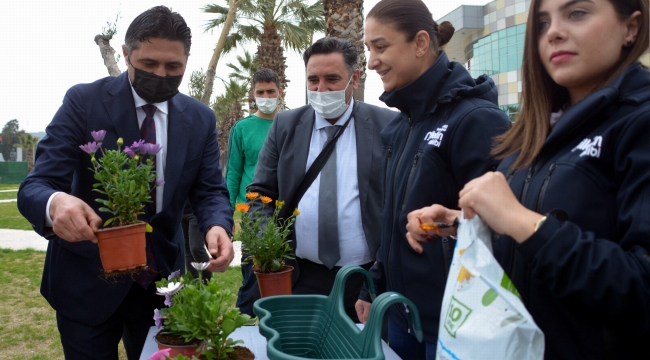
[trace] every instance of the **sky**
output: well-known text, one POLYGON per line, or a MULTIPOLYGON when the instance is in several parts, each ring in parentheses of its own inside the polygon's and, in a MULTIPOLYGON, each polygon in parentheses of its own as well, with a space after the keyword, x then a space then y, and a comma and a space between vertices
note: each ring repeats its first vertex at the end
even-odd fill
MULTIPOLYGON (((112 46, 120 55, 126 29, 133 19, 147 9, 157 5, 165 5, 182 14, 192 31, 192 45, 184 79, 179 90, 187 95, 189 75, 195 70, 206 69, 219 36, 220 30, 204 33, 204 25, 212 16, 199 10, 211 0, 22 0, 3 3, 2 8, 5 15, 0 23, 0 42, 4 50, 0 62, 2 84, 0 96, 0 130, 10 120, 17 119, 21 129, 31 132, 43 132, 59 107, 68 88, 79 83, 88 83, 109 75, 94 40, 95 35, 100 34, 108 21, 113 22, 119 11, 120 17, 117 23, 117 33, 110 42, 112 46)), ((287 104, 291 109, 305 104, 305 72, 301 54, 284 50, 287 61, 286 75, 290 82, 285 92, 287 104)), ((424 0, 436 20, 462 5, 485 5, 491 0, 424 0)), ((380 80, 375 71, 367 71, 365 102, 376 105, 385 106, 378 98, 384 90, 380 80)), ((227 62, 235 62, 236 52, 221 58, 217 70, 217 76, 225 79, 230 72, 226 66, 227 62)), ((378 0, 364 0, 364 15, 376 4, 378 0)), ((221 80, 216 79, 214 94, 221 94, 224 90, 221 80)), ((250 44, 244 48, 252 54, 256 53, 256 44, 250 44)), ((118 64, 122 72, 127 68, 122 56, 118 64)), ((213 0, 224 7, 227 0, 213 0)))

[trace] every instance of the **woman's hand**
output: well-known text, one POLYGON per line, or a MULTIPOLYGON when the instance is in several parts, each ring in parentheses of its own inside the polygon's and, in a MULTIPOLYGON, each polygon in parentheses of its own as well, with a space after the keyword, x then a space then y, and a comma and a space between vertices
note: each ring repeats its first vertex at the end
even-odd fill
POLYGON ((407 230, 406 237, 411 247, 421 255, 423 249, 419 242, 429 242, 432 240, 431 236, 446 236, 455 235, 456 228, 447 228, 436 230, 424 230, 419 226, 423 223, 430 223, 441 222, 451 224, 460 216, 460 211, 448 209, 440 205, 433 205, 421 209, 410 212, 407 216, 407 223, 406 228, 407 230))
POLYGON ((459 194, 459 205, 464 211, 465 218, 472 218, 477 214, 497 233, 510 236, 519 243, 523 242, 533 234, 535 225, 543 216, 525 208, 517 199, 513 193, 503 174, 499 172, 489 172, 467 183, 459 194))

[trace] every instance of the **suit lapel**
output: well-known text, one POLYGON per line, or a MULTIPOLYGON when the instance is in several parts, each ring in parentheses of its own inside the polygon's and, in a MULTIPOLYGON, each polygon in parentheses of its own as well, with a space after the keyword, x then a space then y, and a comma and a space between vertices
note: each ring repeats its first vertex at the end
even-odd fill
POLYGON ((126 72, 124 72, 116 78, 108 89, 109 96, 104 101, 104 105, 110 118, 113 123, 118 136, 122 138, 125 146, 127 146, 140 139, 140 134, 131 87, 126 72))
POLYGON ((371 169, 373 150, 373 124, 361 104, 359 104, 359 108, 354 116, 354 120, 357 146, 357 167, 359 191, 359 198, 362 210, 367 200, 370 178, 372 176, 371 169))
POLYGON ((165 188, 163 198, 163 208, 170 203, 173 196, 178 186, 179 180, 183 177, 177 175, 182 170, 186 156, 188 144, 189 144, 192 119, 184 112, 186 105, 178 95, 169 100, 169 107, 167 137, 167 146, 165 172, 165 188))
POLYGON ((299 120, 295 130, 294 141, 294 148, 290 150, 294 153, 294 170, 296 174, 303 174, 298 178, 294 178, 297 180, 293 187, 293 192, 302 181, 306 172, 306 166, 310 149, 310 145, 315 119, 315 115, 310 105, 299 120))

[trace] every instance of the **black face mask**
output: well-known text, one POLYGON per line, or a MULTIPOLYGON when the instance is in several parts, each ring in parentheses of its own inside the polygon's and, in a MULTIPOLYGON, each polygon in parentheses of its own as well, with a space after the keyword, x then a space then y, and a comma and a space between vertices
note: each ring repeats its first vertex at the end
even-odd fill
POLYGON ((178 88, 181 82, 183 75, 173 76, 159 76, 155 74, 144 71, 134 67, 135 73, 132 85, 136 93, 143 99, 149 103, 158 103, 166 101, 170 99, 178 93, 179 93, 178 88))

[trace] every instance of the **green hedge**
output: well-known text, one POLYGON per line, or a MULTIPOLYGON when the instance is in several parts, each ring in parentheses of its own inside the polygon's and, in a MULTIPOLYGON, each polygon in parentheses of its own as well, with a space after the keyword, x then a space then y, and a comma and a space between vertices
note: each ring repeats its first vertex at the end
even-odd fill
POLYGON ((22 183, 25 179, 28 173, 28 166, 27 162, 0 162, 0 183, 8 183, 17 184, 22 183))

